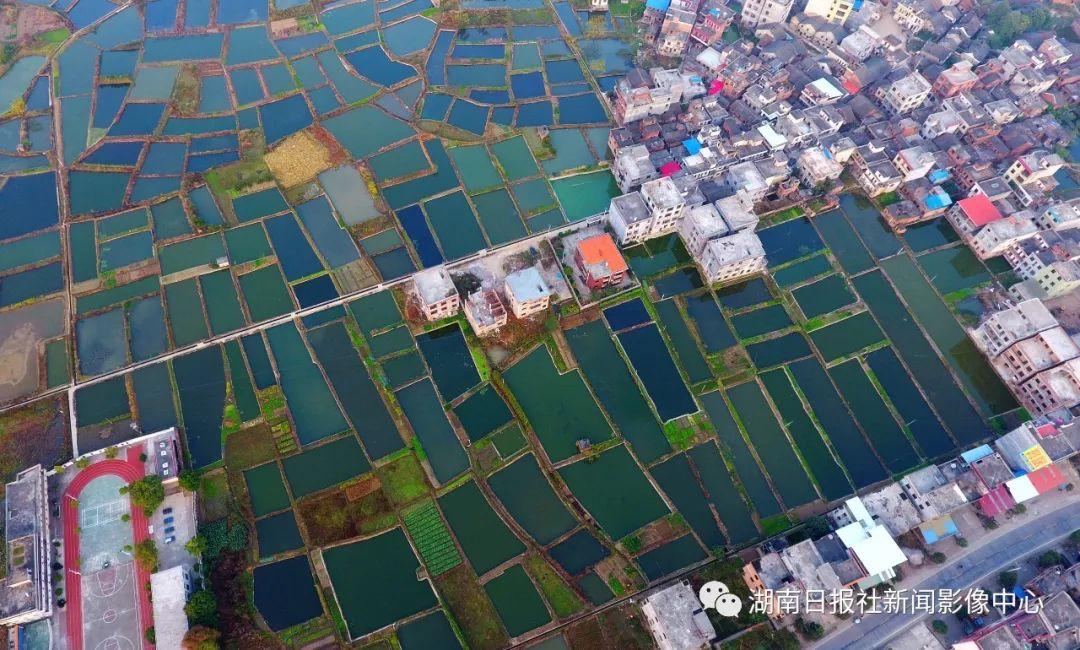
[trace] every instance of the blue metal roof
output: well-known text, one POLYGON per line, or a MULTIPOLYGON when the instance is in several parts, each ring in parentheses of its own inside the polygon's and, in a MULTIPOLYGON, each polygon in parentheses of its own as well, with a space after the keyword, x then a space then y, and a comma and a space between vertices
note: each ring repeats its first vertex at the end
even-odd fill
POLYGON ((928 177, 932 182, 937 183, 941 182, 949 178, 950 174, 948 170, 942 169, 932 170, 928 175, 928 177))
POLYGON ((670 0, 647 0, 646 5, 647 8, 655 9, 664 12, 666 12, 670 4, 670 0))
POLYGON ((683 141, 683 145, 691 155, 696 154, 701 150, 701 143, 695 138, 691 138, 683 141))

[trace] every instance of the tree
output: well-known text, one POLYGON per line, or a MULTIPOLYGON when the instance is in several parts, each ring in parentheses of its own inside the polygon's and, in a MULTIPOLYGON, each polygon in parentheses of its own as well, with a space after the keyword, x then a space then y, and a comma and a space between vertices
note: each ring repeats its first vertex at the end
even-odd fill
POLYGON ((148 475, 121 489, 122 493, 127 492, 131 499, 132 503, 142 509, 147 516, 151 516, 164 500, 165 495, 160 475, 148 475))
POLYGON ((966 548, 969 544, 967 539, 963 537, 956 537, 955 540, 956 544, 961 548, 966 548))
POLYGON ((190 624, 194 626, 206 626, 211 627, 217 624, 217 602, 216 598, 212 592, 206 589, 202 589, 192 593, 187 602, 184 609, 190 624))
POLYGON ((947 557, 943 552, 938 551, 931 554, 930 557, 931 561, 937 564, 941 564, 946 561, 947 557))
POLYGON ((1057 550, 1048 550, 1039 556, 1037 563, 1040 568, 1047 568, 1059 565, 1064 564, 1065 559, 1057 550))
POLYGON ((151 539, 147 539, 135 545, 134 554, 136 561, 145 569, 152 572, 155 571, 158 565, 158 550, 155 542, 151 539))
POLYGON ((939 619, 935 619, 932 623, 932 629, 940 635, 945 635, 948 630, 948 626, 943 620, 939 619))
POLYGON ((807 534, 812 539, 817 539, 826 535, 831 531, 831 527, 826 517, 818 515, 810 519, 805 522, 805 529, 807 534))
POLYGON ((1076 544, 1080 544, 1080 529, 1074 531, 1069 535, 1069 539, 1072 543, 1076 544))
POLYGON ((185 470, 180 473, 178 478, 180 487, 188 492, 196 492, 200 486, 200 478, 199 473, 193 470, 185 470))
POLYGON ((805 637, 810 640, 814 640, 821 639, 824 635, 824 629, 822 625, 815 621, 808 621, 799 616, 795 623, 797 630, 805 637))
POLYGON ((196 535, 189 540, 185 546, 186 550, 193 556, 201 556, 206 550, 208 546, 208 542, 206 538, 201 535, 196 535))
POLYGON ((1007 590, 1011 590, 1017 584, 1018 576, 1015 571, 1006 571, 1000 573, 998 577, 998 582, 1002 589, 1007 590))
POLYGON ((221 647, 219 642, 221 634, 218 630, 204 626, 198 625, 189 629, 185 635, 182 644, 183 650, 216 650, 221 647))

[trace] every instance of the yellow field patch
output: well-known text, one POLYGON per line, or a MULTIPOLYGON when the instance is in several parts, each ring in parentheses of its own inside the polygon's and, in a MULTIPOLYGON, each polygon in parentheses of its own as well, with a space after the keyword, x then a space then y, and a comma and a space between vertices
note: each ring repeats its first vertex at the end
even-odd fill
POLYGON ((327 147, 307 131, 300 131, 289 137, 271 151, 265 154, 265 161, 276 179, 286 188, 311 181, 319 174, 332 166, 332 156, 327 147))

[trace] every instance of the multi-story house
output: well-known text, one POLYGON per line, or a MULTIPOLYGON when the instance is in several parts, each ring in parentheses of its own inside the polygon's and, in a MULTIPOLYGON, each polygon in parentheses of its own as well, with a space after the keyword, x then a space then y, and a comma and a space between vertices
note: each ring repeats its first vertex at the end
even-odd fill
POLYGON ((945 98, 954 96, 962 92, 970 91, 978 81, 978 76, 972 71, 972 64, 968 61, 959 61, 950 67, 940 72, 932 87, 932 91, 939 97, 945 98))
POLYGON ((1035 374, 1032 378, 1018 386, 1018 397, 1027 410, 1034 416, 1043 415, 1055 410, 1076 406, 1080 401, 1080 359, 1072 359, 1058 366, 1035 374))
POLYGON ((739 20, 742 27, 751 30, 760 25, 777 24, 785 22, 790 14, 794 4, 794 0, 747 0, 742 7, 739 20))
POLYGON ((651 115, 659 115, 680 103, 687 88, 687 83, 677 71, 665 71, 659 68, 655 68, 647 72, 639 69, 633 70, 617 82, 614 91, 615 96, 614 107, 615 118, 621 126, 651 115))
POLYGON ((628 271, 628 265, 616 247, 610 235, 603 233, 585 238, 578 242, 575 250, 574 261, 586 285, 591 289, 596 290, 607 286, 616 285, 623 281, 628 271))
POLYGON ((659 172, 651 159, 650 152, 646 146, 641 144, 620 148, 614 157, 612 164, 612 172, 623 193, 631 192, 642 184, 660 177, 659 172))
POLYGON ((936 161, 934 154, 921 146, 914 146, 902 150, 893 158, 893 163, 898 171, 902 174, 904 182, 915 180, 926 176, 934 165, 936 161))
POLYGON ((796 167, 803 182, 810 188, 814 188, 840 177, 843 171, 843 166, 834 159, 826 154, 822 147, 812 147, 802 150, 796 160, 796 167))
POLYGON ((845 96, 845 92, 826 79, 820 78, 805 86, 799 97, 804 104, 809 107, 832 104, 837 102, 845 96))
POLYGON ((1045 182, 1049 179, 1066 163, 1058 154, 1039 149, 1017 158, 1009 167, 1004 174, 1006 180, 1018 186, 1026 186, 1030 184, 1045 182))
POLYGON ((1037 225, 1043 229, 1062 229, 1080 226, 1080 199, 1073 199, 1069 201, 1056 203, 1045 207, 1036 214, 1035 220, 1037 225))
POLYGON ((875 146, 871 143, 858 148, 852 158, 854 174, 858 183, 867 194, 872 197, 897 190, 903 182, 903 176, 890 159, 883 149, 875 146))
POLYGON ((855 0, 809 0, 804 10, 804 13, 824 18, 828 22, 840 25, 844 24, 852 13, 853 7, 856 3, 855 0))
POLYGON ((1030 217, 1030 212, 1022 211, 997 220, 992 221, 967 238, 968 244, 980 259, 988 259, 1002 254, 1012 245, 1037 233, 1038 229, 1030 217))
POLYGON ((609 222, 616 235, 620 245, 626 245, 643 241, 650 237, 652 222, 650 210, 639 191, 635 191, 615 197, 610 201, 608 213, 609 222))
POLYGON ((969 236, 987 224, 1002 218, 1000 211, 986 195, 979 194, 958 200, 947 213, 947 219, 956 231, 962 236, 969 236))
POLYGON ((463 304, 463 308, 466 318, 477 336, 487 336, 495 333, 507 323, 508 318, 506 310, 498 293, 493 290, 480 290, 472 293, 466 298, 463 304))
POLYGON ((698 261, 704 275, 709 283, 727 282, 731 280, 760 272, 764 269, 767 263, 765 252, 760 240, 755 233, 745 231, 710 240, 705 246, 698 261))
POLYGON ((419 305, 425 317, 430 321, 437 321, 457 314, 460 308, 460 296, 449 274, 443 265, 438 265, 415 274, 414 279, 419 305))
POLYGON ((902 115, 922 106, 931 92, 931 84, 919 72, 913 72, 895 81, 885 89, 882 100, 887 110, 894 115, 902 115))
POLYGON ((1006 309, 989 314, 979 326, 970 331, 974 344, 991 359, 1019 341, 1058 326, 1058 322, 1048 310, 1041 300, 1026 300, 1006 309))
POLYGON ((686 201, 676 182, 667 176, 642 184, 641 194, 648 209, 652 220, 650 238, 672 231, 675 229, 686 205, 686 201))
POLYGON ((535 265, 509 274, 505 278, 505 291, 512 311, 517 318, 521 319, 546 310, 550 303, 552 293, 535 265))
POLYGON ((706 46, 714 45, 722 40, 724 32, 732 22, 735 14, 726 4, 722 4, 717 0, 709 0, 700 11, 691 31, 691 39, 706 46))

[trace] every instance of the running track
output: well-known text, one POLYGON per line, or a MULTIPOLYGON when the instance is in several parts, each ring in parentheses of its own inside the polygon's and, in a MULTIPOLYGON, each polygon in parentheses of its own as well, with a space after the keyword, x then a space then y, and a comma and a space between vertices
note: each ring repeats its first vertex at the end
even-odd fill
MULTIPOLYGON (((78 510, 69 505, 91 481, 102 476, 115 475, 130 484, 144 476, 144 463, 139 459, 145 448, 141 444, 127 448, 127 460, 109 459, 93 463, 79 472, 65 490, 61 510, 64 533, 64 563, 66 570, 66 616, 67 632, 70 650, 83 650, 83 621, 81 583, 81 575, 78 570, 79 560, 78 510)), ((140 629, 144 629, 151 624, 153 614, 148 590, 143 587, 149 579, 150 572, 136 562, 136 583, 133 587, 138 598, 140 629)), ((131 519, 134 543, 138 543, 149 538, 148 521, 143 511, 132 504, 131 519)), ((154 647, 143 639, 138 639, 146 649, 154 647)))

